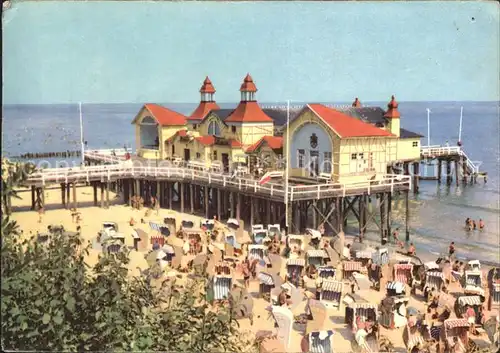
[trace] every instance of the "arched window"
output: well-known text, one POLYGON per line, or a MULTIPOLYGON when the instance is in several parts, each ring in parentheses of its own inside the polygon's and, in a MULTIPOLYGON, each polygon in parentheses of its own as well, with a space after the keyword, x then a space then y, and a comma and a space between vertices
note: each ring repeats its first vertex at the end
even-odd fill
POLYGON ((149 116, 146 116, 146 117, 142 119, 141 124, 142 125, 155 125, 157 124, 155 119, 149 116))
POLYGON ((215 121, 213 121, 209 123, 208 130, 208 135, 220 136, 220 129, 219 124, 215 121))

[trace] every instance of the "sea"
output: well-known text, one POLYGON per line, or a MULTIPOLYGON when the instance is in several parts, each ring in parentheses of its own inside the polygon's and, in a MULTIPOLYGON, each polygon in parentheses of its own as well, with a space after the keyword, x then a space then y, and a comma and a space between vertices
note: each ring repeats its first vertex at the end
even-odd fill
MULTIPOLYGON (((500 261, 499 247, 500 241, 500 127, 499 102, 400 102, 401 124, 404 128, 424 135, 421 145, 427 145, 429 136, 430 145, 447 144, 456 145, 459 137, 460 112, 463 107, 462 141, 464 150, 470 158, 480 164, 480 171, 488 173, 487 182, 480 179, 473 185, 439 184, 434 180, 420 180, 420 192, 416 195, 411 194, 410 207, 410 219, 411 241, 415 243, 418 253, 445 254, 451 240, 455 242, 459 258, 476 258, 492 265, 498 265, 500 261), (465 221, 467 217, 485 222, 485 229, 481 231, 465 231, 465 221), (428 126, 427 109, 431 110, 428 126)), ((14 157, 25 153, 44 152, 60 152, 68 150, 79 150, 80 142, 79 104, 64 105, 4 105, 2 115, 2 157, 14 157)), ((84 138, 89 149, 119 149, 125 147, 135 148, 133 119, 140 109, 142 104, 82 104, 82 114, 84 138)), ((393 227, 401 227, 400 238, 404 238, 404 222, 405 214, 404 201, 395 196, 393 207, 393 227)), ((163 105, 187 115, 195 109, 196 104, 164 103, 163 105)), ((435 166, 423 164, 420 171, 427 175, 436 175, 435 166)), ((379 236, 374 227, 366 236, 375 239, 379 236)), ((388 102, 368 102, 368 106, 385 106, 388 102)), ((44 159, 46 165, 56 166, 56 159, 44 159)), ((262 103, 266 106, 287 105, 283 102, 262 103)), ((79 166, 80 160, 76 158, 65 162, 79 166)), ((344 107, 347 102, 323 102, 344 107)), ((222 108, 233 108, 236 104, 220 104, 222 108)), ((352 224, 346 232, 357 232, 352 224)), ((293 107, 302 104, 294 102, 293 107)), ((39 164, 39 160, 32 161, 39 164)))

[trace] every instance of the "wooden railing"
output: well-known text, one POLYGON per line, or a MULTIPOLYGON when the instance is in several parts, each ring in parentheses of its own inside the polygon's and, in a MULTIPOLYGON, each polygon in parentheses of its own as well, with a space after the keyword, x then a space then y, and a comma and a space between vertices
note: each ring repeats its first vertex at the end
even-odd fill
POLYGON ((475 164, 466 154, 460 146, 446 146, 435 145, 431 146, 421 146, 421 154, 423 157, 432 158, 439 156, 455 156, 457 155, 463 157, 467 165, 468 171, 474 174, 479 172, 479 165, 475 164))
MULTIPOLYGON (((97 181, 107 182, 125 178, 148 177, 162 180, 189 181, 239 190, 245 192, 264 194, 276 198, 284 198, 285 194, 284 183, 269 182, 261 185, 257 179, 233 176, 228 174, 208 172, 203 170, 175 167, 136 166, 120 164, 73 168, 61 168, 45 169, 31 175, 27 183, 44 185, 50 183, 84 182, 97 181)), ((379 180, 344 183, 336 183, 309 185, 289 185, 289 192, 290 201, 301 199, 324 198, 382 191, 407 190, 411 188, 411 176, 391 175, 383 175, 379 180)))

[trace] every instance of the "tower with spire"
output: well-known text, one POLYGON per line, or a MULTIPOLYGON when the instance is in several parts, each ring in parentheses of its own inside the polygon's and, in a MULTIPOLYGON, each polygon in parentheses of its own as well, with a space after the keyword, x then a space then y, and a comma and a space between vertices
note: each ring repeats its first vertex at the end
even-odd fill
POLYGON ((387 127, 388 129, 393 135, 400 136, 400 114, 398 110, 398 104, 396 100, 394 95, 392 95, 391 100, 387 105, 388 109, 384 115, 384 117, 387 121, 388 123, 387 127))
POLYGON ((200 102, 198 106, 189 117, 189 120, 201 120, 212 110, 216 110, 221 108, 217 104, 214 99, 214 95, 216 90, 208 76, 204 80, 199 92, 200 92, 200 102))

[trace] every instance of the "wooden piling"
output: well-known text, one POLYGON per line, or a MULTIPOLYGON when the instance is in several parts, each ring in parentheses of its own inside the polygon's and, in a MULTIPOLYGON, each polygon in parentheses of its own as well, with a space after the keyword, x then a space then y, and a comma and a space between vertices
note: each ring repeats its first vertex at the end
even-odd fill
POLYGON ((217 218, 220 222, 221 220, 221 202, 222 204, 221 195, 221 190, 219 189, 217 189, 217 218))
POLYGON ((391 225, 392 221, 391 217, 392 209, 392 195, 389 191, 386 195, 386 201, 387 205, 386 209, 387 211, 386 215, 387 221, 386 227, 387 233, 387 238, 390 239, 391 233, 391 225))
POLYGON ((66 183, 66 195, 67 205, 67 209, 71 208, 70 207, 71 202, 70 195, 71 184, 70 183, 66 183))
POLYGON ((405 209, 406 213, 405 222, 405 233, 406 237, 405 238, 408 243, 410 240, 410 229, 409 225, 410 219, 409 197, 409 191, 405 191, 404 193, 405 197, 405 209))
POLYGON ((128 202, 130 207, 132 207, 132 197, 136 195, 134 191, 134 187, 135 181, 132 179, 130 179, 128 184, 129 192, 129 197, 128 202))
POLYGON ((414 162, 413 165, 413 173, 414 171, 413 180, 413 185, 414 193, 418 193, 419 191, 419 178, 420 174, 419 170, 420 164, 419 162, 414 162))
POLYGON ((437 164, 438 166, 437 175, 438 173, 437 177, 438 183, 441 183, 442 175, 442 163, 441 159, 438 159, 438 164, 437 164))
POLYGON ((168 202, 169 206, 168 206, 170 210, 173 210, 173 185, 175 185, 171 182, 167 182, 168 198, 168 202))
POLYGON ((205 212, 205 216, 208 220, 209 216, 209 191, 208 186, 205 186, 204 189, 204 200, 205 212))
POLYGON ((184 213, 184 203, 185 187, 183 182, 181 182, 180 185, 180 212, 183 213, 184 213))
POLYGON ((101 205, 100 207, 104 209, 105 207, 105 203, 104 205, 105 200, 104 191, 104 183, 102 182, 100 182, 101 194, 101 205))
POLYGON ((76 209, 77 209, 77 197, 76 182, 73 182, 73 208, 76 209))
POLYGON ((98 202, 97 191, 97 185, 94 181, 92 184, 93 190, 93 196, 94 206, 97 206, 98 202))
POLYGON ((239 193, 237 193, 236 200, 236 218, 238 221, 239 223, 241 216, 241 194, 239 193))
MULTIPOLYGON (((234 192, 229 192, 229 202, 230 214, 230 218, 234 218, 234 192)), ((257 210, 258 212, 258 209, 257 210)), ((255 213, 255 210, 254 211, 255 213)))
POLYGON ((31 210, 35 210, 36 206, 36 200, 35 198, 36 188, 33 184, 33 186, 31 186, 31 210))
POLYGON ((464 185, 467 184, 467 164, 465 162, 465 158, 462 156, 460 156, 460 158, 462 169, 462 176, 464 185))
POLYGON ((255 213, 254 206, 254 198, 252 197, 250 197, 250 226, 253 227, 254 223, 254 211, 255 213))
POLYGON ((190 187, 190 202, 191 214, 193 214, 195 213, 194 206, 194 185, 191 184, 190 187))
POLYGON ((460 169, 458 160, 455 160, 454 163, 455 168, 455 172, 456 186, 459 186, 460 182, 459 173, 460 169))
POLYGON ((380 220, 380 228, 381 240, 381 244, 384 245, 387 240, 386 229, 387 222, 386 213, 386 200, 385 193, 380 193, 379 196, 379 200, 380 220))
POLYGON ((446 162, 446 180, 448 185, 450 185, 452 181, 451 166, 451 162, 452 161, 448 160, 446 162))
POLYGON ((106 209, 109 209, 110 205, 110 199, 109 195, 110 191, 110 183, 111 182, 107 181, 106 186, 106 209))
POLYGON ((60 184, 61 193, 61 197, 62 207, 65 208, 66 208, 66 194, 64 182, 60 184))

